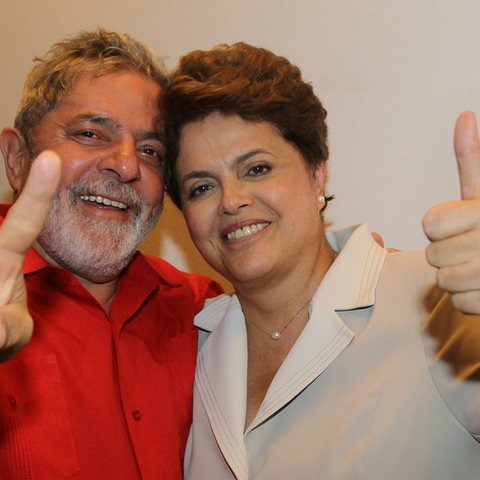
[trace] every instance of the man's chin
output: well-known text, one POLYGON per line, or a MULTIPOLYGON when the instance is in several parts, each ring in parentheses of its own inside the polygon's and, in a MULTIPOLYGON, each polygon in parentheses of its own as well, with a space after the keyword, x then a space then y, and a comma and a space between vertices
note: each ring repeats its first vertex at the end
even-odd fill
POLYGON ((68 270, 69 270, 78 277, 80 277, 90 282, 98 284, 105 283, 118 279, 124 270, 128 267, 136 253, 135 251, 133 254, 126 258, 119 260, 115 263, 111 264, 97 265, 83 265, 75 270, 75 266, 72 265, 68 270))
POLYGON ((129 249, 127 253, 121 254, 110 246, 102 250, 98 245, 94 249, 90 249, 86 246, 82 249, 68 249, 48 246, 44 247, 41 242, 39 242, 47 256, 47 260, 53 265, 69 271, 76 276, 94 283, 105 283, 113 280, 119 277, 124 269, 127 267, 137 253, 137 249, 129 249))
POLYGON ((155 225, 159 215, 151 215, 146 218, 127 221, 107 221, 86 217, 73 205, 66 205, 57 198, 53 205, 43 231, 38 240, 47 257, 52 263, 70 271, 76 275, 96 283, 102 283, 116 279, 131 261, 146 237, 155 225))
POLYGON ((46 228, 38 238, 38 242, 45 255, 47 260, 55 266, 71 271, 75 275, 97 283, 109 281, 119 276, 135 255, 142 240, 138 236, 133 228, 127 229, 115 229, 77 228, 73 229, 59 227, 52 229, 46 228))

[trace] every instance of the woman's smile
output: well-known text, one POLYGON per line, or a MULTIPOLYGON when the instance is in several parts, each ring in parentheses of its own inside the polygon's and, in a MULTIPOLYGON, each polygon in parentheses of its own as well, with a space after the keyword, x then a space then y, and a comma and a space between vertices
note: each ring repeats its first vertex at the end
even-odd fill
POLYGON ((224 230, 224 232, 229 232, 221 236, 226 240, 238 240, 252 235, 261 231, 270 225, 270 222, 256 222, 254 223, 250 223, 244 227, 240 227, 233 229, 233 227, 230 227, 224 230))

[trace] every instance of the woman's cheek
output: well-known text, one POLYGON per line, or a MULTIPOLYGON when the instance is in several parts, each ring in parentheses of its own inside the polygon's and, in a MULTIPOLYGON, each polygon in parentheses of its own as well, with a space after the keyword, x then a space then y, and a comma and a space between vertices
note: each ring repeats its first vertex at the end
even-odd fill
POLYGON ((204 228, 205 221, 202 215, 202 210, 189 207, 184 212, 185 220, 191 236, 194 241, 198 239, 199 241, 203 235, 202 229, 202 225, 204 228))

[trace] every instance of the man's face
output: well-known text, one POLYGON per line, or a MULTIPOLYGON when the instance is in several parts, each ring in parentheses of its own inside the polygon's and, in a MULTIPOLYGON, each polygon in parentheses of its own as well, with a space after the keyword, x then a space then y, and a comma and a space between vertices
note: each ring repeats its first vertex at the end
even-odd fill
POLYGON ((158 98, 161 88, 142 74, 131 71, 123 71, 94 78, 89 73, 81 76, 65 100, 45 116, 35 131, 34 140, 36 153, 46 149, 54 150, 62 159, 62 177, 59 189, 44 230, 38 239, 39 249, 52 262, 89 281, 102 282, 115 279, 129 262, 139 246, 158 220, 162 207, 164 187, 162 159, 164 147, 156 132, 159 116, 158 98))

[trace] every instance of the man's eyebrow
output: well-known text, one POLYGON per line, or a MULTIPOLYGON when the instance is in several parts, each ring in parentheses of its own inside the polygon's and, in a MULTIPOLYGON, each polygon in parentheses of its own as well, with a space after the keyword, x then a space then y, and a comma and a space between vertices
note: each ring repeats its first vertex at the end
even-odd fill
MULTIPOLYGON (((256 148, 245 152, 234 158, 234 162, 237 166, 241 164, 253 157, 259 154, 266 154, 271 155, 270 151, 260 148, 256 148)), ((212 173, 206 170, 194 170, 186 175, 181 179, 181 183, 184 184, 189 180, 194 179, 199 179, 211 177, 212 173)))
MULTIPOLYGON (((72 120, 67 123, 67 127, 73 125, 78 122, 85 121, 95 124, 103 126, 116 127, 120 128, 120 125, 111 117, 100 114, 91 114, 87 113, 78 115, 71 119, 72 120)), ((157 132, 153 131, 140 132, 142 133, 138 136, 143 140, 153 140, 158 141, 164 145, 163 135, 157 132)))
POLYGON ((165 137, 157 132, 153 131, 145 131, 139 136, 140 140, 151 140, 160 142, 163 145, 165 145, 165 137))
POLYGON ((118 124, 110 117, 104 115, 98 114, 91 114, 88 113, 84 114, 80 114, 72 118, 68 123, 68 125, 72 125, 80 121, 86 121, 97 124, 102 125, 117 126, 118 124))

